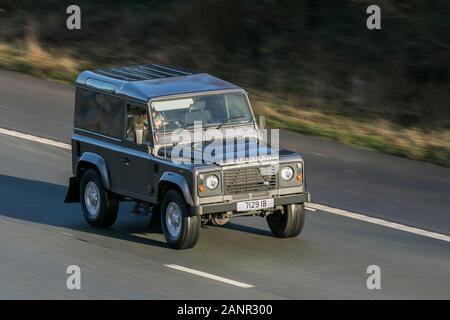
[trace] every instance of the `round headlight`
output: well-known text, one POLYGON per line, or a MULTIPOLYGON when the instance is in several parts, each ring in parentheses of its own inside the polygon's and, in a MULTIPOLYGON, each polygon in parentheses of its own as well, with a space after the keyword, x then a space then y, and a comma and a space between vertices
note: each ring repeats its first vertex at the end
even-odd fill
POLYGON ((206 179, 205 183, 207 188, 211 190, 213 190, 217 188, 219 184, 219 180, 217 176, 213 175, 211 175, 206 179))
POLYGON ((294 172, 292 168, 288 166, 289 167, 286 167, 282 168, 281 173, 281 177, 284 181, 288 181, 291 180, 294 174, 294 172))

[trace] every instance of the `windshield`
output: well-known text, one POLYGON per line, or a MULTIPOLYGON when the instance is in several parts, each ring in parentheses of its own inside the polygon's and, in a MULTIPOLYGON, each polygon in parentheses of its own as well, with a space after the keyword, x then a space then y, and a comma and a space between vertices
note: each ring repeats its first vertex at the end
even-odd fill
POLYGON ((182 98, 152 102, 152 114, 154 129, 158 132, 172 131, 181 128, 192 128, 195 122, 201 122, 204 127, 219 127, 223 125, 241 124, 251 122, 253 119, 245 94, 241 92, 229 92, 231 93, 212 94, 195 96, 187 98, 182 98))

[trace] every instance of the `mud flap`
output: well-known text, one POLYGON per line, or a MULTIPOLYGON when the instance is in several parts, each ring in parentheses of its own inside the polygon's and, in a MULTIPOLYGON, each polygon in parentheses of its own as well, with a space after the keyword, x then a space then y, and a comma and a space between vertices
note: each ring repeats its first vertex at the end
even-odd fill
POLYGON ((69 188, 64 202, 67 203, 75 203, 80 202, 80 193, 79 195, 80 189, 79 180, 75 177, 71 177, 69 181, 69 188))
POLYGON ((158 204, 157 203, 151 210, 151 215, 148 227, 150 229, 161 231, 162 231, 161 226, 161 219, 160 214, 161 206, 158 204))

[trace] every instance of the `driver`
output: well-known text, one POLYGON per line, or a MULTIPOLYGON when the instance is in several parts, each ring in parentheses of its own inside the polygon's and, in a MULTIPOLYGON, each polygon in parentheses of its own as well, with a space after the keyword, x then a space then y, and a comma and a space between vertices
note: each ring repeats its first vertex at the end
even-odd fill
POLYGON ((129 138, 133 134, 136 129, 139 129, 148 130, 148 121, 146 113, 141 115, 137 115, 131 116, 131 122, 129 119, 129 125, 127 129, 127 135, 129 138))
POLYGON ((165 124, 165 120, 166 122, 164 115, 163 116, 162 112, 157 112, 153 110, 152 112, 152 116, 155 128, 157 130, 161 129, 165 124))

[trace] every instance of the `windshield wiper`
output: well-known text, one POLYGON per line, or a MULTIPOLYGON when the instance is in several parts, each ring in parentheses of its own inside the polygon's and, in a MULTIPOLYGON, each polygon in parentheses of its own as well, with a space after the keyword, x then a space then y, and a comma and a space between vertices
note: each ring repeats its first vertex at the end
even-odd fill
POLYGON ((220 129, 223 125, 230 124, 232 124, 228 122, 231 120, 233 120, 245 118, 245 116, 233 116, 235 117, 231 117, 227 119, 226 118, 226 122, 222 123, 217 126, 217 129, 220 129))
MULTIPOLYGON (((185 124, 185 128, 192 128, 196 125, 193 123, 189 123, 191 124, 185 124)), ((202 128, 206 126, 205 125, 208 123, 204 120, 195 120, 199 122, 201 121, 202 123, 202 128)))

